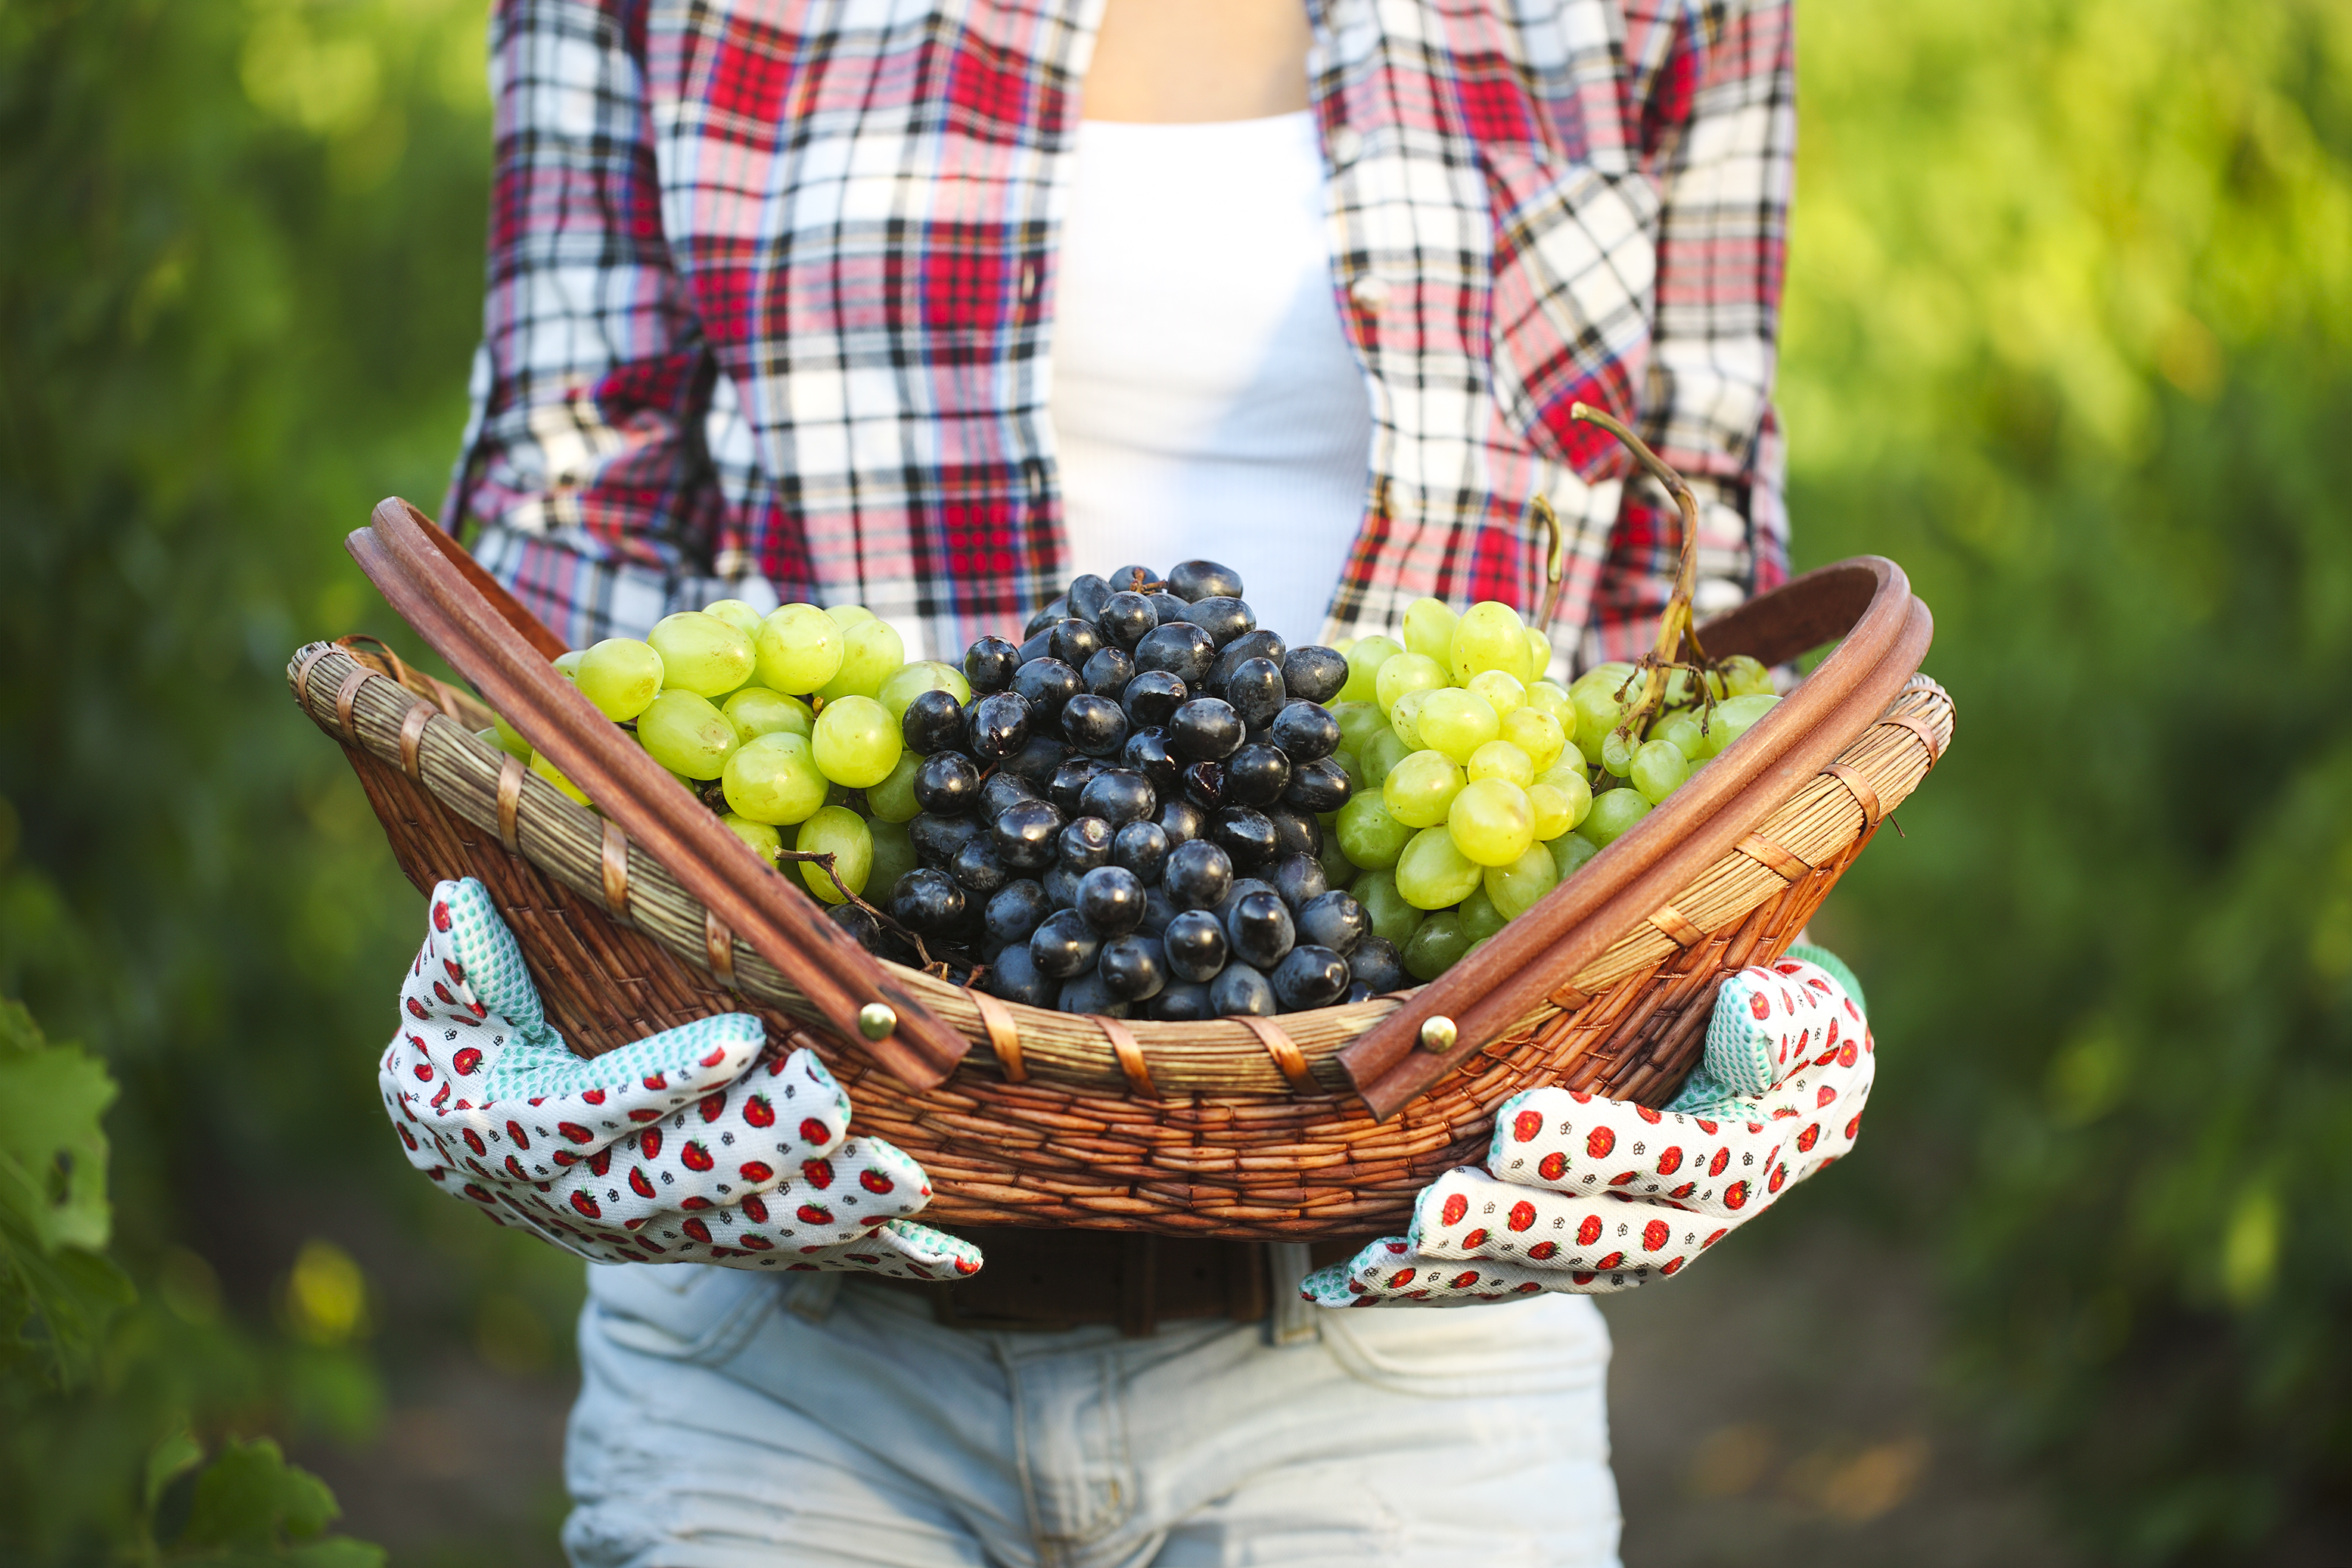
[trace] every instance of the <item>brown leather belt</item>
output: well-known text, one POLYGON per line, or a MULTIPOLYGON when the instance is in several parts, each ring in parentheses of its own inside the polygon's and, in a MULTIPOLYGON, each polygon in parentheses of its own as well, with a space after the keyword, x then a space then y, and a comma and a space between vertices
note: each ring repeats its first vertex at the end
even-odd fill
MULTIPOLYGON (((1268 1247, 1264 1243, 1159 1237, 1137 1233, 1018 1228, 959 1228, 955 1233, 980 1247, 987 1261, 980 1275, 942 1284, 883 1279, 875 1282, 923 1295, 942 1324, 972 1329, 1043 1332, 1090 1325, 1115 1325, 1127 1337, 1149 1336, 1164 1321, 1223 1317, 1238 1323, 1262 1321, 1270 1312, 1272 1282, 1268 1247)), ((1346 1260, 1362 1246, 1360 1239, 1315 1243, 1309 1253, 1314 1267, 1346 1260)))

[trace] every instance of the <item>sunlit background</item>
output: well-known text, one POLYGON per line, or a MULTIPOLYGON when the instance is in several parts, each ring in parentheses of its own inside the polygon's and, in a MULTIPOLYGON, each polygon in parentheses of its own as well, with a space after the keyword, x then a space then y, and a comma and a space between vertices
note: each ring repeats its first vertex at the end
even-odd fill
MULTIPOLYGON (((2352 10, 2326 0, 1800 1, 1801 151, 1782 382, 1800 564, 1869 550, 1898 559, 1939 618, 1930 668, 1958 697, 1957 744, 1818 921, 1869 987, 1884 1071, 1861 1152, 1688 1277, 1608 1305, 1621 1353, 1613 1396, 1631 1564, 2341 1563, 2352 1487, 2352 10)), ((461 422, 478 309, 488 150, 480 0, 0 0, 0 991, 110 1071, 114 1286, 71 1237, 29 1231, 9 1205, 37 1126, 88 1126, 95 1078, 10 1023, 0 1042, 0 1339, 36 1300, 85 1303, 0 1354, 0 1559, 59 1565, 294 1540, 324 1524, 324 1498, 246 1441, 267 1436, 335 1490, 345 1531, 408 1564, 551 1563, 577 1266, 486 1225, 415 1181, 382 1124, 372 1073, 420 914, 336 747, 295 713, 280 672, 300 642, 364 629, 404 640, 340 541, 387 492, 437 505, 461 422)))

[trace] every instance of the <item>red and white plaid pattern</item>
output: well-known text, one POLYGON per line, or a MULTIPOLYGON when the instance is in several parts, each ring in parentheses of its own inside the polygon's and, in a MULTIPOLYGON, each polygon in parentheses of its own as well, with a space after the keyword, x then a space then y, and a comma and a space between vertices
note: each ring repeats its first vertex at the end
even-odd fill
MULTIPOLYGON (((500 0, 491 26, 498 140, 485 342, 477 363, 474 417, 444 518, 477 529, 476 553, 576 646, 719 595, 862 602, 946 651, 1021 622, 1066 576, 1046 380, 1057 221, 1097 5, 1091 0, 500 0)), ((1788 0, 1312 0, 1311 89, 1328 160, 1335 298, 1370 382, 1375 426, 1365 521, 1331 609, 1340 632, 1389 626, 1421 594, 1538 603, 1543 555, 1525 519, 1532 496, 1546 494, 1574 535, 1559 634, 1583 624, 1587 659, 1638 643, 1670 583, 1680 524, 1660 495, 1622 486, 1623 456, 1567 413, 1579 399, 1626 414, 1703 492, 1704 603, 1728 602, 1786 574, 1779 441, 1770 408, 1794 131, 1788 0)))

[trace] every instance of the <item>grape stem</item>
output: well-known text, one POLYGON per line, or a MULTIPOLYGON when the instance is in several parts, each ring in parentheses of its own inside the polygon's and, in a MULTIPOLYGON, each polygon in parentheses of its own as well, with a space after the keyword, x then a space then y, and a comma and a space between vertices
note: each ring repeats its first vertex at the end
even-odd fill
POLYGON ((920 958, 922 967, 927 972, 936 966, 920 936, 899 923, 881 910, 865 901, 845 884, 836 870, 835 852, 808 852, 782 848, 776 853, 779 865, 785 863, 814 864, 819 867, 848 903, 864 911, 875 919, 878 925, 909 942, 920 958))
POLYGON ((1627 425, 1604 411, 1579 402, 1571 405, 1571 417, 1606 431, 1633 453, 1642 468, 1669 492, 1680 512, 1683 525, 1679 560, 1674 589, 1661 615, 1654 648, 1636 662, 1636 672, 1644 677, 1642 695, 1617 728, 1629 741, 1640 735, 1663 709, 1671 671, 1689 670, 1705 706, 1711 707, 1711 689, 1706 676, 1712 666, 1696 637, 1692 604, 1696 581, 1697 502, 1686 481, 1627 425), (1688 664, 1676 658, 1684 643, 1688 642, 1693 658, 1688 664))

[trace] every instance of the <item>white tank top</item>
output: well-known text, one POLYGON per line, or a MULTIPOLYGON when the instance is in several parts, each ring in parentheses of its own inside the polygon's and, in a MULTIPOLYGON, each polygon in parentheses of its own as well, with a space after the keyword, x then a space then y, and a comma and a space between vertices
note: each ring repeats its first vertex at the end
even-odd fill
POLYGON ((1322 160, 1310 112, 1265 119, 1195 124, 1081 123, 1060 247, 1052 347, 1052 408, 1073 575, 1137 564, 1162 572, 1184 559, 1213 559, 1241 571, 1256 619, 1296 644, 1319 640, 1331 594, 1359 528, 1368 480, 1370 430, 1369 387, 1340 326, 1328 249, 1322 160))

